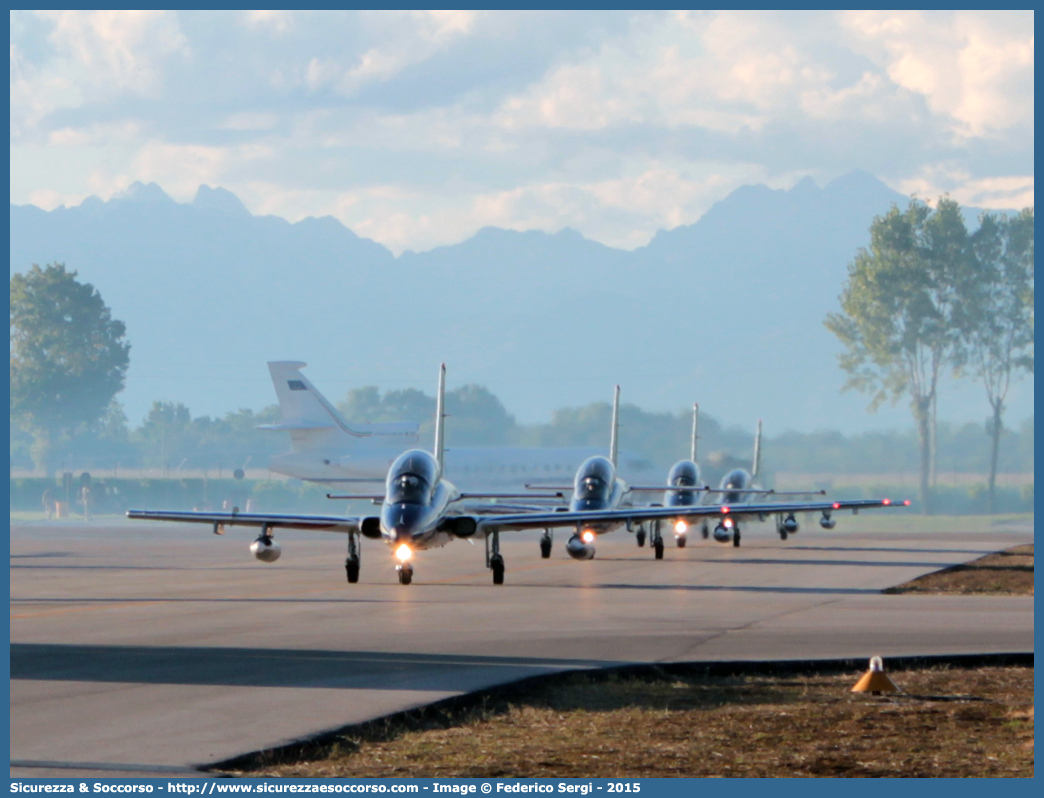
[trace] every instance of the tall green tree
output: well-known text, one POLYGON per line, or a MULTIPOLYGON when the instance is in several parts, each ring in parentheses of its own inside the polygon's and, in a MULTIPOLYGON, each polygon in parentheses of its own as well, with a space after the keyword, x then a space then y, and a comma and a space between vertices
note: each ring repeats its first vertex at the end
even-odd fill
POLYGON ((855 389, 871 395, 871 412, 887 399, 893 402, 908 396, 920 438, 920 495, 925 512, 931 512, 931 487, 934 468, 937 386, 944 367, 956 364, 961 336, 955 317, 959 303, 958 287, 971 265, 968 235, 958 203, 943 197, 934 209, 914 199, 904 212, 894 205, 886 215, 875 218, 870 228, 870 246, 859 251, 849 267, 848 279, 840 298, 842 313, 829 315, 824 323, 846 347, 838 360, 849 376, 842 390, 855 389))
POLYGON ((124 386, 130 347, 123 322, 113 319, 99 292, 91 285, 77 281, 77 271, 67 271, 64 264, 49 264, 42 269, 35 263, 27 273, 13 275, 10 282, 10 392, 11 414, 34 434, 33 459, 38 468, 50 471, 52 447, 56 437, 80 425, 94 423, 104 415, 113 398, 124 386))
POLYGON ((1013 377, 1021 372, 1034 373, 1034 221, 1032 209, 1025 209, 1018 216, 1007 218, 989 213, 982 215, 979 228, 971 239, 976 265, 961 285, 960 319, 966 347, 965 359, 971 373, 983 383, 991 410, 985 429, 992 439, 988 488, 990 513, 995 511, 996 476, 1006 397, 1013 377))

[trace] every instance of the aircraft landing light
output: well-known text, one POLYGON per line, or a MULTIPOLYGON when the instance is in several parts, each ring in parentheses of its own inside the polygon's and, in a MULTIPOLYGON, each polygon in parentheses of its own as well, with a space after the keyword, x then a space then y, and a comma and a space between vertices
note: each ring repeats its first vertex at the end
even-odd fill
POLYGON ((596 538, 595 533, 591 530, 585 530, 581 535, 581 539, 585 544, 589 544, 594 542, 596 538))
POLYGON ((412 554, 412 549, 406 544, 401 544, 396 550, 395 555, 400 561, 405 562, 411 558, 412 554))
POLYGON ((676 533, 680 534, 684 534, 687 530, 687 525, 684 520, 680 520, 675 524, 675 529, 676 533))

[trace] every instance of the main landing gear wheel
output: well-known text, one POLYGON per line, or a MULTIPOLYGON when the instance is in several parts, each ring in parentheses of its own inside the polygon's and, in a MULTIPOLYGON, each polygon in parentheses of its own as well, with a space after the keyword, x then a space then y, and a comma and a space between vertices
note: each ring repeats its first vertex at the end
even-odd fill
POLYGON ((490 567, 492 571, 493 579, 493 583, 496 585, 502 585, 504 582, 505 568, 505 564, 502 556, 498 554, 492 556, 490 560, 490 567))
POLYGON ((644 547, 646 540, 646 533, 644 528, 639 528, 636 534, 636 539, 638 547, 644 547))
POLYGON ((739 547, 741 539, 740 535, 740 531, 738 526, 734 529, 733 536, 733 547, 739 547))
POLYGON ((358 582, 360 573, 360 562, 358 558, 348 557, 345 562, 345 566, 348 582, 353 584, 358 582))
POLYGON ((349 533, 348 538, 348 550, 345 565, 348 583, 357 583, 359 579, 360 571, 361 552, 358 539, 355 533, 349 533))
POLYGON ((413 570, 409 565, 404 565, 397 568, 399 579, 399 583, 403 585, 408 585, 412 582, 413 570))
POLYGON ((545 559, 550 558, 552 551, 552 539, 549 532, 545 532, 540 541, 540 547, 541 557, 545 559))
POLYGON ((504 561, 499 549, 499 531, 495 529, 486 536, 486 558, 487 566, 492 570, 493 578, 494 585, 502 585, 504 581, 505 566, 504 561))
POLYGON ((657 539, 653 544, 655 559, 659 560, 663 560, 664 548, 664 544, 662 539, 657 539))

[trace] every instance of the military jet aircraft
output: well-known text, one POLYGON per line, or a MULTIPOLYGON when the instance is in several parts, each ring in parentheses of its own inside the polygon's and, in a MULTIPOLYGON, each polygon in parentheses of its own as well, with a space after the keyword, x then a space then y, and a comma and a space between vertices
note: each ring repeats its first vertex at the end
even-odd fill
POLYGON ((413 448, 399 455, 388 470, 383 496, 352 496, 379 500, 382 504, 379 516, 357 517, 254 513, 231 513, 129 510, 127 518, 211 524, 216 535, 233 526, 260 527, 260 534, 249 548, 257 559, 270 563, 279 559, 281 549, 274 539, 275 528, 333 531, 348 535, 348 554, 345 565, 349 583, 360 580, 361 537, 383 540, 393 552, 400 584, 411 584, 414 571, 412 562, 417 552, 444 545, 456 538, 485 537, 486 561, 495 585, 503 584, 506 568, 499 544, 501 532, 543 528, 542 555, 550 556, 550 533, 555 527, 574 530, 565 548, 573 559, 591 559, 595 553, 594 542, 598 536, 632 524, 675 518, 691 523, 706 518, 728 523, 739 517, 762 516, 775 512, 822 512, 825 519, 835 510, 892 505, 888 499, 850 502, 812 502, 784 504, 748 504, 734 510, 731 506, 637 507, 621 506, 628 487, 616 474, 619 385, 615 396, 609 457, 591 456, 576 471, 569 507, 546 508, 526 507, 518 512, 473 511, 464 500, 503 494, 464 494, 443 477, 445 365, 440 368, 433 452, 413 448))

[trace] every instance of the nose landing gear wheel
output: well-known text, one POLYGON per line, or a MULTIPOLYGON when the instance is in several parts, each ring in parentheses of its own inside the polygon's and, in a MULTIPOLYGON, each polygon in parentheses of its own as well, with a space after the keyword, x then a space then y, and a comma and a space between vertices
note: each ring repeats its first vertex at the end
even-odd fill
POLYGON ((360 562, 358 558, 346 558, 345 565, 348 583, 358 583, 360 572, 360 562))
POLYGON ((636 539, 638 547, 644 547, 646 540, 646 534, 644 528, 640 528, 636 533, 636 539))
POLYGON ((505 564, 502 556, 498 554, 491 557, 490 562, 490 566, 493 576, 493 583, 496 585, 502 585, 504 582, 505 568, 505 564))
POLYGON ((404 585, 408 585, 412 582, 413 568, 407 565, 405 566, 398 566, 397 568, 400 584, 404 585))
POLYGON ((684 535, 676 537, 676 543, 678 548, 685 548, 687 542, 686 537, 684 535))

